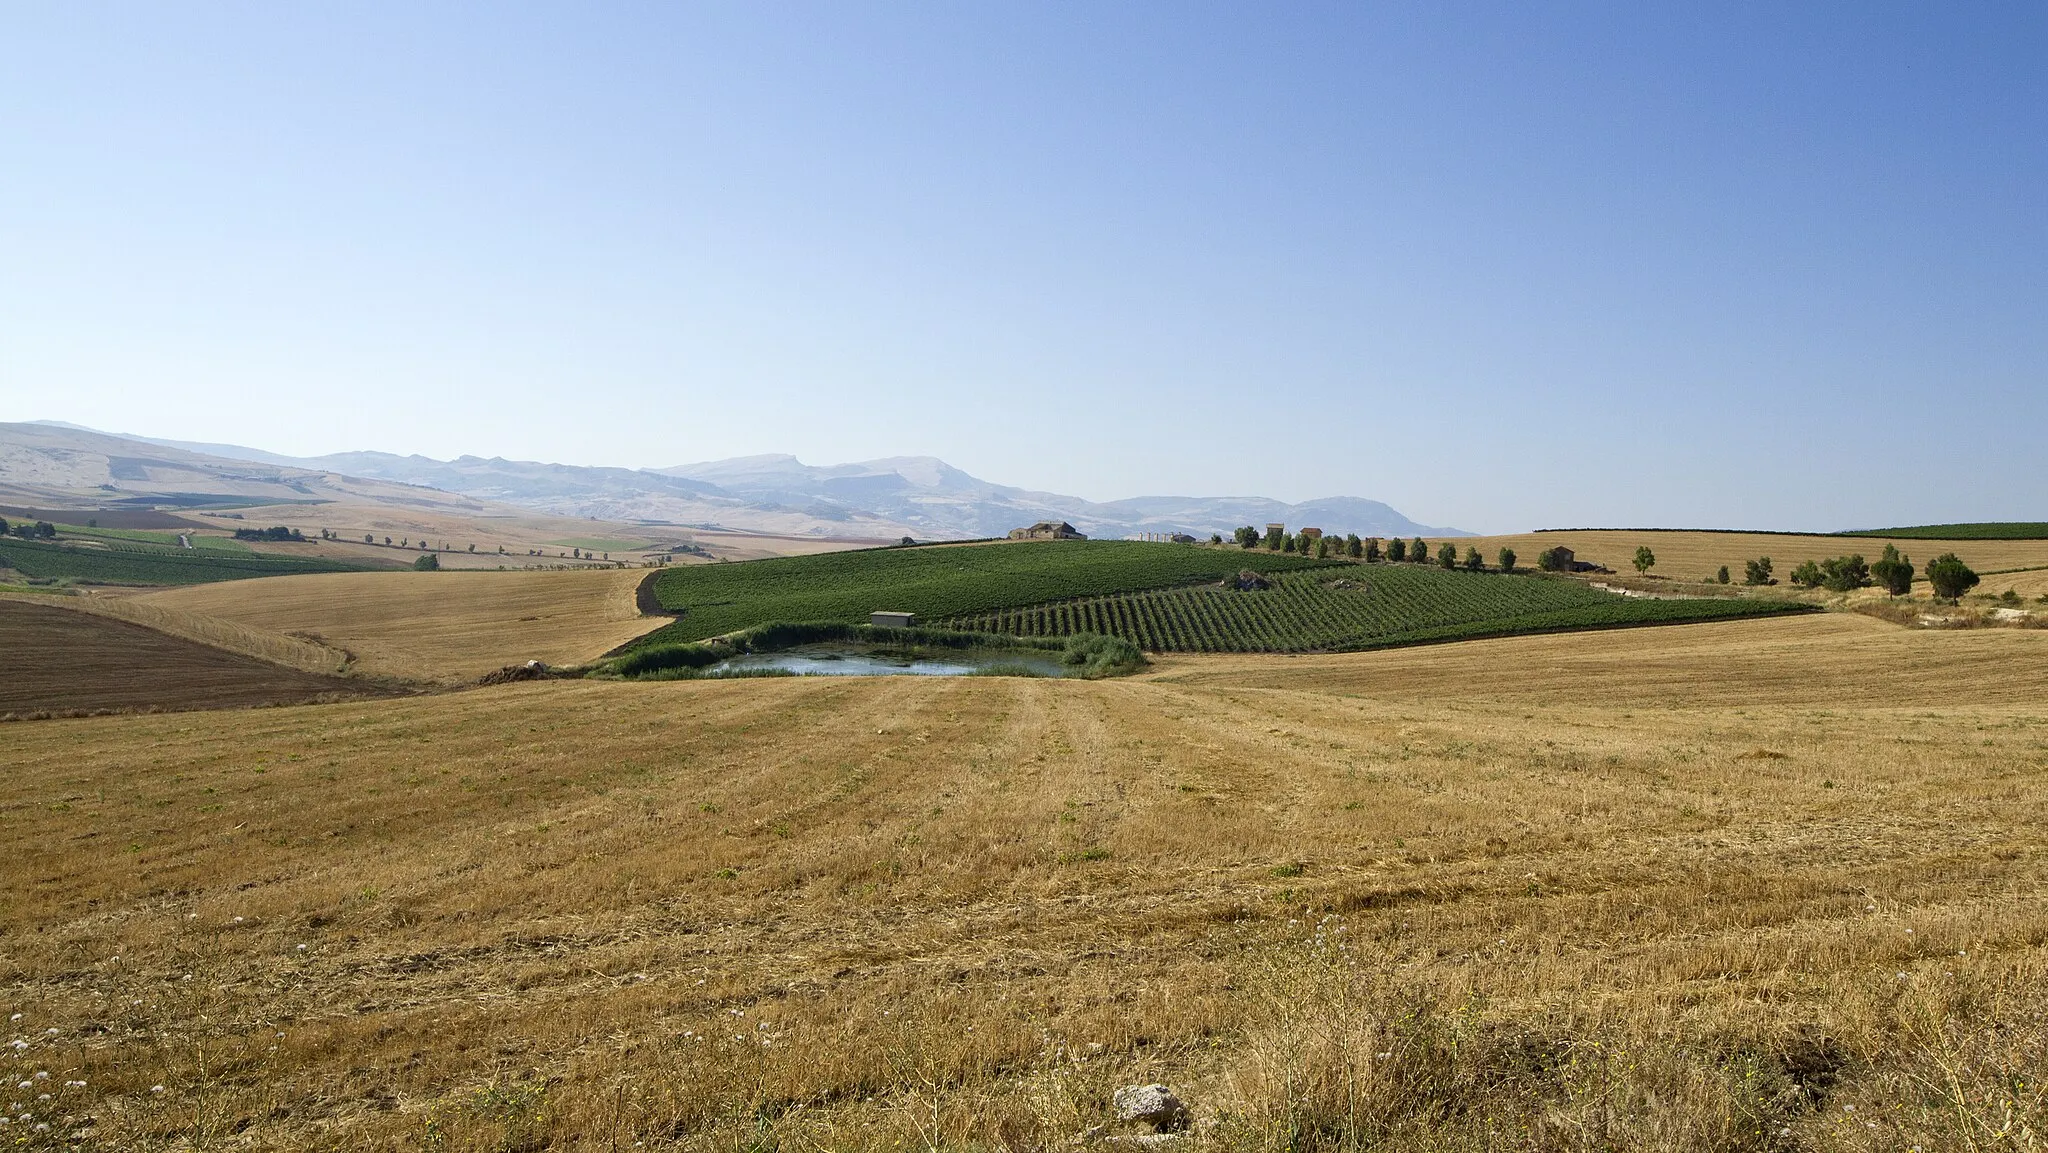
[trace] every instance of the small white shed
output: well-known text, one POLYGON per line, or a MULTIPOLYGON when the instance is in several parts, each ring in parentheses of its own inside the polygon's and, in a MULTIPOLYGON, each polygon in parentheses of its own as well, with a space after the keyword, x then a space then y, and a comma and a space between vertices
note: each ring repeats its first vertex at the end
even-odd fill
POLYGON ((881 628, 909 628, 916 624, 916 615, 910 612, 890 611, 875 611, 871 613, 870 622, 871 626, 881 628))

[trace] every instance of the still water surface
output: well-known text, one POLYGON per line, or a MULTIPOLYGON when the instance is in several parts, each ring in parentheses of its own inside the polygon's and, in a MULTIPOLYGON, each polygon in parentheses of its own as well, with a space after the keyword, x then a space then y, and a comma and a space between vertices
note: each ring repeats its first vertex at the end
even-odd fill
POLYGON ((934 650, 944 655, 912 657, 896 650, 867 650, 841 645, 804 645, 776 652, 745 654, 711 665, 707 671, 711 675, 749 669, 781 669, 800 675, 910 675, 953 676, 964 675, 994 666, 1013 667, 1022 666, 1042 676, 1058 677, 1064 668, 1054 655, 1012 650, 934 650))

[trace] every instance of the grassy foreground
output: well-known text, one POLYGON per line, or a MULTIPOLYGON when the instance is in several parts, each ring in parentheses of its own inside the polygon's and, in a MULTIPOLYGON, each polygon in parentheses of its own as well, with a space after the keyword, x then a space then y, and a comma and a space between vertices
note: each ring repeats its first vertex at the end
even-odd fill
POLYGON ((2048 789, 2048 635, 2020 632, 1917 632, 1834 614, 1320 657, 1175 657, 1133 681, 829 678, 654 684, 541 682, 431 697, 237 713, 80 719, 9 726, 0 840, 0 1006, 13 1020, 5 1071, 52 1094, 32 1109, 94 1147, 133 1149, 1023 1149, 1056 1147, 1105 1118, 1115 1085, 1164 1079, 1196 1108, 1195 1149, 2026 1149, 2048 1122, 2048 789))

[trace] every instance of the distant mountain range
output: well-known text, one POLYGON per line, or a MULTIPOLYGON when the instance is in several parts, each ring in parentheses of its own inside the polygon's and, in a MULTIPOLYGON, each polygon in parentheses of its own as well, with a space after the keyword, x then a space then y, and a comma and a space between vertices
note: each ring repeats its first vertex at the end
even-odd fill
POLYGON ((46 439, 28 430, 61 430, 176 450, 186 477, 200 460, 253 463, 289 470, 426 488, 547 513, 614 521, 830 537, 964 539, 998 536, 1040 520, 1065 520, 1089 536, 1114 538, 1139 533, 1229 534, 1236 526, 1275 522, 1376 536, 1462 536, 1463 530, 1418 524, 1382 502, 1335 496, 1297 504, 1256 497, 1146 496, 1104 503, 983 481, 932 457, 903 457, 829 466, 809 466, 789 455, 763 455, 657 469, 586 467, 463 456, 451 461, 366 451, 297 458, 241 446, 105 433, 59 422, 35 422, 28 425, 0 425, 0 481, 23 479, 9 474, 49 463, 24 461, 20 441, 46 439))

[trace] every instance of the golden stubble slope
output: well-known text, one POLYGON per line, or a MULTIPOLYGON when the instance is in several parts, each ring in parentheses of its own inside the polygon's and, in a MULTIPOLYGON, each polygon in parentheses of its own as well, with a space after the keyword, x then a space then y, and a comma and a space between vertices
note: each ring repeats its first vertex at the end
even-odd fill
MULTIPOLYGON (((1345 1133, 1414 1148, 1478 1147, 1487 1132, 1523 1148, 1631 1147, 1757 1149, 1942 1147, 2001 1108, 1980 1069, 2037 1071, 2048 870, 2047 636, 1891 631, 1833 618, 1540 638, 1286 662, 1176 659, 1147 681, 847 678, 655 683, 547 682, 396 701, 224 714, 55 721, 9 728, 0 833, 0 982, 28 1049, 12 1056, 69 1083, 45 1112, 92 1116, 100 1144, 292 1148, 1045 1147, 1104 1117, 1112 1085, 1167 1079, 1214 1121, 1200 1145, 1307 1148, 1345 1133), (1668 656, 1633 692, 1629 664, 1668 656)), ((2038 1125, 2038 1089, 2016 1106, 2038 1125)))
POLYGON ((340 573, 285 576, 185 587, 133 598, 143 604, 194 613, 276 633, 309 638, 354 655, 353 671, 369 675, 444 681, 468 680, 506 665, 536 659, 555 665, 585 662, 663 622, 640 616, 634 592, 648 569, 549 572, 340 573))
POLYGON ((2014 541, 1979 541, 1887 540, 1881 538, 1669 530, 1564 530, 1510 535, 1455 539, 1460 548, 1476 546, 1490 565, 1503 545, 1516 550, 1518 566, 1534 567, 1538 553, 1557 546, 1571 547, 1579 559, 1603 564, 1618 572, 1630 572, 1636 547, 1649 545, 1658 560, 1653 573, 1690 580, 1713 576, 1720 565, 1729 567, 1733 581, 1742 582, 1745 561, 1768 555, 1781 583, 1798 563, 1856 553, 1874 561, 1888 542, 1896 545, 1918 565, 1946 552, 1953 552, 1979 571, 2048 568, 2048 540, 2014 541))
POLYGON ((1618 708, 1740 707, 1761 703, 1874 708, 1991 703, 2048 704, 2048 652, 2042 634, 2012 630, 1961 630, 1934 636, 1853 613, 1821 613, 1778 620, 1719 622, 1395 649, 1362 660, 1349 655, 1156 657, 1152 677, 1167 683, 1304 690, 1381 699, 1482 701, 1492 704, 1606 703, 1618 708))

